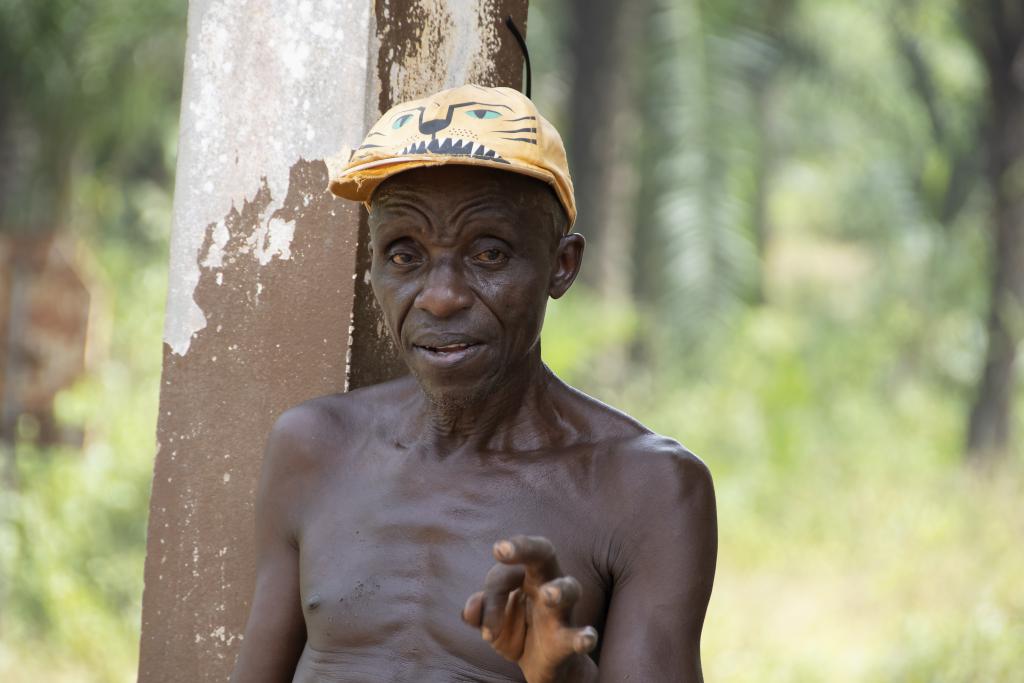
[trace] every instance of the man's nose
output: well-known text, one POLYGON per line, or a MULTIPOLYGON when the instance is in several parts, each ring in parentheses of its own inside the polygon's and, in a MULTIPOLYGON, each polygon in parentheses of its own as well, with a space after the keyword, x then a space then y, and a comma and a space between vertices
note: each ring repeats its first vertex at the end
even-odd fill
POLYGON ((472 293, 467 285, 459 268, 451 260, 446 259, 431 267, 423 287, 415 299, 414 306, 438 318, 446 318, 472 306, 472 293))

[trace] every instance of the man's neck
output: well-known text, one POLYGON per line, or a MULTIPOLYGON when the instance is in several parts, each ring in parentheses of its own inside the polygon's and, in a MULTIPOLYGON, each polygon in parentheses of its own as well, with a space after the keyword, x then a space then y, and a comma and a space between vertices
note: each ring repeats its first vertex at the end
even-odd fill
POLYGON ((430 448, 440 453, 448 454, 463 450, 481 452, 490 450, 531 449, 543 447, 548 440, 542 424, 550 422, 542 417, 550 410, 552 385, 558 381, 541 360, 539 348, 535 348, 520 364, 506 372, 501 380, 490 390, 468 402, 450 402, 432 399, 424 395, 423 428, 420 439, 430 443, 430 448))

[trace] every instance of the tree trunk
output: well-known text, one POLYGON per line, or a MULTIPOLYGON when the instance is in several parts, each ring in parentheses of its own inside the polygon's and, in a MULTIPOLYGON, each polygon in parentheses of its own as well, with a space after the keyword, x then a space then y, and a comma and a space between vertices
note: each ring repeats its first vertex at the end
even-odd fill
MULTIPOLYGON (((587 253, 580 279, 598 292, 605 308, 599 315, 610 316, 621 315, 623 303, 631 300, 633 295, 632 259, 638 179, 636 150, 640 140, 638 58, 643 47, 644 19, 650 11, 650 0, 636 0, 629 4, 611 0, 571 0, 569 4, 568 35, 573 66, 569 104, 568 149, 578 207, 577 230, 587 238, 587 253)), ((596 383, 604 387, 620 387, 627 374, 629 357, 626 347, 613 345, 605 349, 596 368, 596 383)))
POLYGON ((647 2, 623 3, 612 0, 569 0, 568 39, 573 67, 568 112, 568 149, 578 207, 577 229, 588 239, 587 267, 580 273, 583 280, 607 295, 614 291, 628 294, 631 223, 631 206, 636 185, 631 154, 637 131, 634 83, 632 68, 647 2))
POLYGON ((756 152, 753 156, 754 187, 751 202, 751 229, 757 256, 757 269, 751 297, 753 304, 761 305, 767 302, 766 285, 766 271, 767 255, 771 234, 771 227, 768 206, 770 195, 770 184, 775 170, 776 158, 771 118, 774 89, 774 75, 778 69, 773 69, 767 76, 763 75, 752 84, 754 109, 753 113, 756 136, 756 152))
POLYGON ((1008 451, 1011 437, 1018 349, 1024 336, 1024 12, 1011 10, 1017 1, 989 0, 971 16, 974 44, 985 65, 988 77, 989 103, 987 136, 988 180, 993 200, 993 244, 991 289, 987 322, 988 348, 975 400, 970 412, 967 443, 968 457, 985 461, 1008 451))

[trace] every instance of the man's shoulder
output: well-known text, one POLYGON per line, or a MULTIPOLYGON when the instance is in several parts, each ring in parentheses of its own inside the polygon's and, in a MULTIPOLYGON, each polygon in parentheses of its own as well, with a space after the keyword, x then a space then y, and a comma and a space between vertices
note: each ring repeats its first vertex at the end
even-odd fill
POLYGON ((409 379, 404 377, 398 379, 346 392, 322 396, 305 401, 286 410, 275 420, 267 441, 266 457, 288 461, 290 466, 315 466, 327 459, 333 460, 343 455, 380 425, 383 416, 394 410, 394 406, 402 402, 409 393, 409 379))
POLYGON ((597 450, 614 458, 632 459, 637 464, 636 459, 641 459, 643 463, 652 467, 668 467, 690 469, 707 469, 702 460, 676 440, 656 432, 625 412, 566 384, 575 408, 572 412, 580 416, 580 421, 585 424, 593 438, 602 447, 597 450))
POLYGON ((703 460, 675 439, 655 432, 621 411, 598 402, 593 413, 604 421, 604 438, 598 441, 592 451, 594 479, 597 485, 594 497, 601 504, 595 507, 596 518, 610 530, 610 570, 614 576, 623 577, 634 571, 657 576, 664 567, 673 572, 694 562, 702 563, 695 576, 713 577, 717 543, 717 529, 714 485, 710 470, 703 460), (677 542, 666 543, 666 538, 677 542))
POLYGON ((662 491, 677 496, 698 489, 709 489, 712 485, 710 470, 699 457, 673 438, 657 433, 626 413, 572 388, 576 401, 593 431, 595 464, 606 473, 609 482, 620 491, 632 489, 651 491, 662 491))
POLYGON ((611 475, 620 490, 632 490, 649 494, 660 492, 676 500, 684 498, 695 491, 713 489, 710 470, 701 458, 674 439, 651 431, 617 441, 612 448, 605 449, 611 475))
POLYGON ((612 576, 661 576, 662 570, 673 572, 695 561, 704 563, 698 574, 712 577, 717 537, 714 486, 709 468, 699 457, 675 439, 655 432, 626 414, 590 398, 588 414, 598 427, 599 437, 590 451, 592 479, 596 486, 592 493, 594 517, 605 530, 609 539, 608 566, 612 576))

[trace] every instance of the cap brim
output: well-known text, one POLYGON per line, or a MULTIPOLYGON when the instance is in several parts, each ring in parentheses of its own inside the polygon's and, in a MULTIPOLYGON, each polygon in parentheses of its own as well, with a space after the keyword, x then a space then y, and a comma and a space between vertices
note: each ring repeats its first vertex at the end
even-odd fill
POLYGON ((554 177, 550 172, 516 163, 462 155, 434 155, 427 157, 420 155, 391 157, 370 161, 347 169, 329 182, 329 189, 336 196, 355 201, 369 202, 374 191, 385 180, 400 173, 417 168, 432 167, 446 165, 462 165, 492 168, 528 176, 542 181, 557 189, 554 177))

